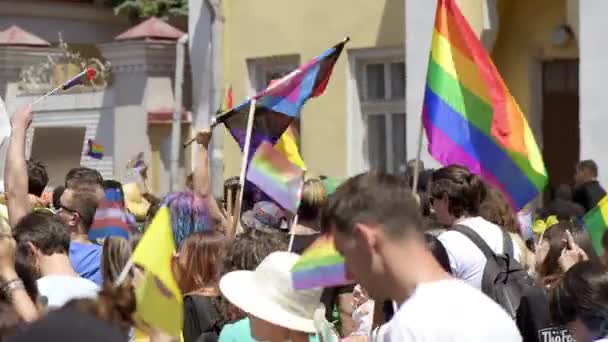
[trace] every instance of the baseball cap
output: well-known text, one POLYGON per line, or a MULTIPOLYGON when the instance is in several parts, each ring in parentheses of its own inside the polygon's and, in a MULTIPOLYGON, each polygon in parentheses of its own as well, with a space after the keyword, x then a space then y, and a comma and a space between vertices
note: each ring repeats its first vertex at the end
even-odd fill
POLYGON ((287 229, 287 220, 284 211, 279 206, 272 202, 266 201, 261 201, 256 203, 252 209, 243 213, 241 219, 243 227, 254 229, 287 229))

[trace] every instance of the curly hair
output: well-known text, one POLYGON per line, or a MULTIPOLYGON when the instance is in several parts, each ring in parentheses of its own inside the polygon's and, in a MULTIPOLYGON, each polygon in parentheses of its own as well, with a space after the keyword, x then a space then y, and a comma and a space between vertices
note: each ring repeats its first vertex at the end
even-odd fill
MULTIPOLYGON (((286 240, 279 234, 273 233, 269 233, 253 229, 250 229, 239 235, 229 244, 227 249, 223 267, 222 274, 238 270, 254 270, 261 262, 266 257, 273 252, 283 250, 287 250, 288 244, 286 240)), ((224 317, 229 321, 233 321, 245 318, 246 314, 236 307, 229 303, 223 296, 220 307, 224 317)))
POLYGON ((32 160, 27 160, 28 188, 28 193, 39 197, 41 196, 49 181, 49 177, 45 167, 42 163, 32 160))
POLYGON ((211 230, 213 227, 205 201, 201 198, 191 191, 183 191, 169 194, 162 201, 162 206, 167 206, 171 213, 172 228, 175 242, 179 248, 186 237, 192 233, 202 231, 211 230))
POLYGON ((487 190, 485 185, 478 176, 472 173, 465 167, 457 165, 451 165, 434 171, 432 176, 431 195, 432 199, 440 199, 447 196, 448 202, 448 210, 451 215, 456 218, 467 216, 477 216, 479 213, 479 208, 481 204, 485 199, 487 190))

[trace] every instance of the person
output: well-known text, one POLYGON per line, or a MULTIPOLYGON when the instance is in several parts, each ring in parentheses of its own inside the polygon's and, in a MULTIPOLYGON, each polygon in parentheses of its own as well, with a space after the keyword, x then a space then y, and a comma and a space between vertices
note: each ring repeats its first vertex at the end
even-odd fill
POLYGON ((576 262, 591 258, 597 263, 598 258, 593 249, 591 241, 585 230, 567 221, 562 221, 546 230, 538 242, 536 266, 537 273, 536 282, 537 286, 526 289, 522 296, 516 317, 516 322, 525 342, 550 342, 559 337, 563 341, 573 340, 572 332, 565 326, 557 324, 551 320, 550 313, 549 293, 559 282, 567 268, 572 267, 572 263, 567 260, 569 252, 581 250, 580 257, 576 262))
MULTIPOLYGON (((92 224, 88 232, 88 239, 102 246, 104 238, 114 236, 122 237, 128 240, 131 227, 129 215, 126 211, 125 206, 124 195, 121 183, 113 180, 104 180, 103 182, 105 195, 103 200, 99 202, 92 224)), ((132 222, 136 222, 133 218, 132 222)))
POLYGON ((598 174, 598 168, 596 163, 592 160, 583 160, 577 165, 574 177, 575 184, 574 201, 583 207, 585 211, 585 213, 594 208, 601 199, 606 196, 606 192, 597 180, 598 174))
MULTIPOLYGON (((426 231, 424 234, 424 238, 428 248, 434 256, 439 264, 447 273, 451 274, 452 272, 450 267, 449 258, 447 252, 440 241, 438 240, 436 236, 426 231)), ((378 326, 380 322, 385 323, 389 321, 394 315, 394 306, 392 300, 386 300, 383 304, 381 310, 379 307, 375 309, 374 315, 375 315, 374 319, 378 326), (379 319, 382 315, 383 320, 379 319)))
MULTIPOLYGON (((327 194, 323 183, 317 179, 308 179, 303 185, 300 204, 298 210, 298 224, 292 232, 293 236, 293 242, 291 251, 297 254, 301 254, 321 235, 320 222, 320 216, 321 210, 327 199, 327 194)), ((327 320, 331 322, 338 322, 338 330, 342 336, 347 336, 351 334, 354 329, 353 314, 353 297, 354 285, 340 286, 325 288, 322 295, 322 302, 326 309, 325 315, 327 320)))
MULTIPOLYGON (((105 239, 103 243, 101 268, 104 288, 113 285, 127 263, 132 253, 131 245, 128 240, 121 237, 112 236, 105 239)), ((130 276, 132 276, 132 273, 139 269, 133 266, 130 276)))
POLYGON ((575 334, 576 342, 608 342, 608 272, 602 264, 590 260, 576 264, 566 272, 556 288, 552 293, 550 306, 552 319, 559 324, 568 326, 575 334))
POLYGON ((558 220, 575 220, 583 216, 586 210, 579 204, 573 201, 573 190, 571 186, 567 184, 559 184, 555 190, 553 199, 538 212, 539 217, 544 220, 553 215, 555 215, 558 220))
POLYGON ((309 246, 321 235, 319 226, 320 212, 326 200, 327 196, 323 185, 319 179, 310 179, 305 181, 302 188, 300 204, 298 208, 298 221, 296 226, 292 228, 291 234, 294 234, 293 242, 291 251, 300 254, 309 246))
POLYGON ((104 197, 103 178, 99 171, 85 167, 77 167, 72 169, 66 174, 65 183, 65 188, 67 189, 89 191, 96 194, 100 202, 104 197))
POLYGON ((219 290, 220 268, 223 261, 225 246, 225 238, 223 234, 213 230, 191 233, 183 242, 175 259, 174 269, 179 287, 184 296, 184 317, 183 336, 185 342, 204 341, 217 341, 224 322, 219 306, 219 290))
POLYGON ((255 203, 252 209, 244 212, 241 217, 241 223, 244 229, 255 229, 265 231, 271 233, 280 233, 287 234, 288 223, 287 216, 284 210, 279 207, 275 202, 263 201, 259 202, 255 203))
POLYGON ((214 228, 209 216, 206 204, 204 200, 191 191, 184 191, 168 194, 162 201, 162 206, 167 206, 171 213, 171 218, 172 228, 175 244, 179 247, 186 238, 192 233, 201 231, 210 230, 214 228))
POLYGON ((353 177, 344 183, 329 199, 322 212, 321 226, 333 235, 337 250, 344 256, 346 271, 369 292, 371 298, 392 299, 398 303, 399 309, 383 330, 380 341, 499 341, 522 341, 513 321, 503 309, 481 292, 453 278, 444 270, 428 247, 424 237, 424 223, 417 201, 407 185, 399 177, 377 172, 370 172, 353 177))
POLYGON ((15 321, 5 320, 0 320, 3 324, 2 330, 10 330, 21 322, 27 322, 35 320, 39 317, 39 294, 35 278, 29 267, 22 260, 16 261, 16 243, 9 231, 0 233, 0 234, 0 303, 4 304, 9 307, 3 307, 3 313, 8 315, 12 312, 19 318, 15 321))
MULTIPOLYGON (((431 195, 432 205, 438 221, 451 228, 456 225, 465 226, 476 232, 494 252, 499 254, 503 252, 503 232, 500 227, 480 216, 479 208, 486 195, 486 188, 479 177, 464 167, 456 165, 453 165, 436 170, 433 174, 432 178, 431 195)), ((449 254, 451 268, 455 277, 478 289, 482 288, 482 278, 486 262, 486 258, 480 249, 466 236, 458 231, 449 230, 438 237, 449 254)), ((517 261, 521 261, 521 252, 517 244, 513 244, 514 257, 517 261)))
POLYGON ((602 262, 608 267, 608 230, 604 232, 604 233, 602 236, 602 245, 604 252, 602 256, 601 257, 602 262))
POLYGON ((91 313, 86 313, 74 308, 65 308, 67 309, 56 310, 48 314, 44 317, 28 326, 13 334, 8 340, 14 342, 41 342, 52 341, 75 342, 87 341, 90 342, 104 342, 108 341, 119 342, 127 342, 129 337, 117 326, 98 317, 91 313))
POLYGON ((507 232, 522 253, 521 264, 526 270, 533 268, 534 264, 534 254, 529 250, 521 236, 519 224, 517 216, 515 212, 500 190, 495 187, 488 186, 485 200, 480 204, 479 215, 486 220, 497 225, 507 232))
POLYGON ((93 282, 80 277, 73 268, 68 255, 70 244, 70 236, 64 224, 57 216, 45 211, 35 211, 26 215, 14 228, 14 234, 17 245, 16 254, 18 260, 22 260, 31 267, 38 280, 37 284, 40 295, 46 299, 47 307, 52 308, 60 307, 72 298, 95 297, 100 287, 93 282))
POLYGON ((39 162, 34 160, 28 160, 27 163, 28 186, 28 193, 37 197, 41 197, 48 183, 49 179, 45 166, 39 162))
POLYGON ((65 187, 62 185, 61 185, 54 188, 52 198, 52 205, 53 210, 58 210, 58 209, 60 206, 60 199, 63 194, 64 190, 65 192, 65 187))
POLYGON ((70 236, 70 241, 69 256, 73 266, 77 273, 101 286, 102 282, 101 269, 101 261, 102 247, 94 243, 89 240, 89 232, 95 216, 98 205, 98 198, 96 193, 90 192, 82 189, 78 190, 67 188, 64 192, 60 200, 60 205, 57 211, 57 215, 63 222, 67 228, 70 236))
MULTIPOLYGON (((276 251, 287 250, 288 245, 285 239, 279 238, 277 235, 257 230, 249 229, 238 235, 228 243, 226 250, 226 255, 222 269, 222 274, 238 270, 246 270, 253 271, 261 262, 268 255, 276 251)), ((231 304, 222 297, 221 305, 222 315, 228 322, 235 322, 240 320, 246 318, 246 314, 241 310, 231 304)))
POLYGON ((254 341, 269 341, 273 342, 286 341, 298 342, 309 341, 318 341, 315 335, 316 331, 313 319, 316 310, 323 310, 320 301, 322 289, 294 290, 291 284, 291 269, 299 258, 297 254, 286 252, 274 252, 266 257, 254 271, 241 270, 227 273, 220 280, 220 289, 223 295, 232 303, 247 313, 249 317, 231 325, 223 330, 220 336, 220 341, 237 341, 241 342, 254 341))

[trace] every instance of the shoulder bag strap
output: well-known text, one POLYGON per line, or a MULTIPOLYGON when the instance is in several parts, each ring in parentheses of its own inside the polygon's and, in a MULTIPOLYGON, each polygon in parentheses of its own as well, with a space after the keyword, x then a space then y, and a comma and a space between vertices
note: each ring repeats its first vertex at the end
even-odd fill
POLYGON ((495 255, 494 251, 490 248, 484 240, 473 230, 469 227, 464 225, 456 225, 451 229, 458 232, 464 235, 474 243, 482 252, 487 259, 493 258, 495 255))

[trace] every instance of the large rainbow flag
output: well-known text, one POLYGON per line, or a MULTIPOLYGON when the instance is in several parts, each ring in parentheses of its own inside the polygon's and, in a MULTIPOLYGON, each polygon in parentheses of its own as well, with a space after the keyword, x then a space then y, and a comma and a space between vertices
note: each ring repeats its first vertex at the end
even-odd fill
POLYGON ((484 47, 462 14, 454 0, 439 0, 437 10, 427 77, 423 110, 423 123, 429 142, 429 153, 443 165, 457 164, 465 166, 502 191, 516 210, 521 209, 541 192, 547 183, 547 175, 542 157, 526 118, 508 89, 484 47))
POLYGON ((608 229, 608 195, 601 199, 596 206, 587 213, 585 215, 583 219, 585 227, 592 241, 594 247, 599 256, 604 253, 602 242, 603 236, 608 229))
MULTIPOLYGON (((348 39, 345 40, 330 48, 280 79, 272 83, 265 89, 253 97, 256 101, 256 108, 253 125, 249 155, 251 159, 261 142, 268 141, 274 145, 292 122, 294 118, 298 117, 303 106, 310 98, 322 95, 329 81, 334 66, 348 39)), ((243 103, 222 114, 217 117, 217 122, 222 123, 226 126, 243 151, 244 150, 248 116, 251 98, 243 103)))

